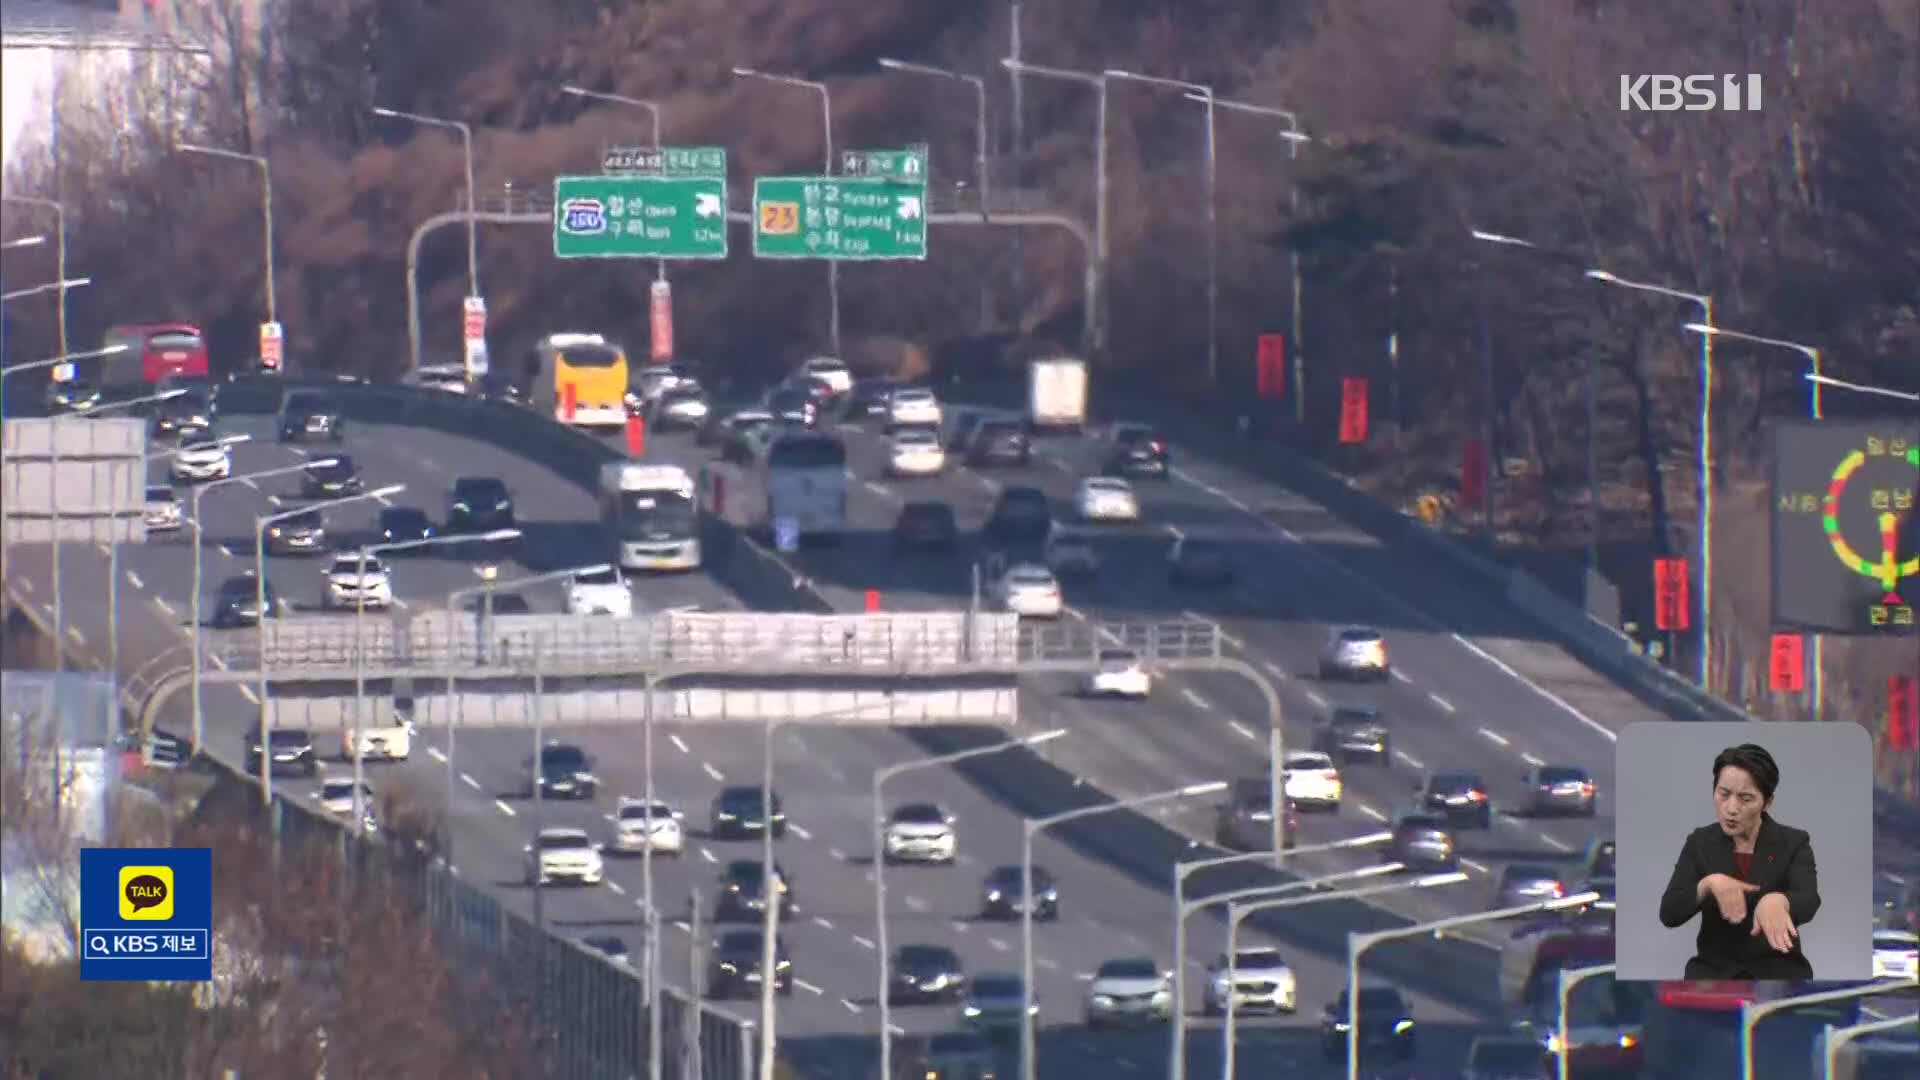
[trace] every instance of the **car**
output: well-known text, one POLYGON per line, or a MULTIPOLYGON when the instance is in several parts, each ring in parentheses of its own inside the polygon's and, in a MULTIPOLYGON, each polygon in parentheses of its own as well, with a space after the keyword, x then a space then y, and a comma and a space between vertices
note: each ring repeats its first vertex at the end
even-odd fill
POLYGON ((515 527, 516 521, 512 494, 500 478, 489 476, 464 476, 456 479, 451 489, 446 523, 449 533, 482 533, 515 527))
POLYGON ((655 430, 663 431, 698 427, 703 424, 711 411, 711 403, 705 390, 696 384, 684 383, 663 391, 650 403, 651 423, 655 430))
POLYGON ((797 380, 806 379, 818 380, 826 385, 835 397, 846 394, 853 388, 853 378, 847 365, 839 359, 828 356, 814 356, 802 362, 793 377, 797 380))
POLYGON ((913 802, 896 807, 889 817, 883 833, 884 843, 883 857, 890 863, 911 862, 953 864, 957 858, 957 836, 954 830, 955 819, 934 803, 913 802))
POLYGON ((774 416, 765 410, 755 409, 741 409, 730 412, 710 411, 707 419, 696 432, 695 443, 701 446, 725 446, 752 431, 763 429, 774 422, 774 416))
POLYGON ((887 418, 890 414, 889 405, 892 393, 897 389, 897 385, 889 380, 869 379, 856 382, 843 401, 840 419, 847 423, 860 423, 878 418, 887 418))
POLYGON ((656 800, 650 803, 643 798, 620 797, 612 817, 611 837, 605 848, 607 852, 624 855, 642 853, 650 849, 656 854, 677 857, 685 853, 684 815, 666 803, 656 800))
POLYGON ((1321 651, 1319 669, 1322 679, 1369 679, 1383 682, 1391 676, 1391 670, 1387 647, 1383 636, 1378 630, 1366 627, 1345 627, 1331 631, 1321 651))
POLYGON ((1119 698, 1142 701, 1151 695, 1152 678, 1138 654, 1131 649, 1114 647, 1100 649, 1097 669, 1086 676, 1081 688, 1082 696, 1119 698))
POLYGON ((819 406, 813 394, 806 389, 790 386, 781 386, 768 393, 765 409, 779 423, 795 425, 807 428, 815 428, 819 419, 819 406))
POLYGON ((594 772, 594 759, 578 746, 550 740, 538 753, 537 780, 535 759, 531 756, 522 761, 523 797, 562 798, 592 800, 597 792, 598 779, 594 772))
POLYGON ((153 386, 154 394, 169 395, 160 404, 182 403, 202 413, 210 420, 219 416, 219 393, 221 384, 204 375, 189 375, 181 373, 172 373, 164 376, 153 386))
POLYGON ((964 454, 970 445, 976 432, 990 417, 986 414, 974 411, 961 412, 943 429, 945 449, 964 454))
POLYGON ((951 552, 957 548, 959 541, 959 530, 957 520, 951 506, 943 502, 920 500, 904 503, 896 520, 891 536, 892 549, 897 552, 928 551, 951 552))
POLYGON ((324 583, 322 606, 329 609, 361 609, 390 610, 395 602, 390 572, 378 557, 368 556, 363 562, 359 553, 337 553, 323 572, 324 583))
POLYGON ((1528 863, 1511 863, 1502 868, 1490 910, 1522 906, 1556 900, 1568 895, 1567 887, 1560 873, 1551 867, 1528 863))
MULTIPOLYGON (((764 917, 768 903, 763 863, 759 859, 747 860, 731 860, 722 869, 717 886, 715 920, 721 922, 755 921, 764 917)), ((791 876, 777 863, 774 868, 774 885, 779 902, 778 919, 789 919, 797 909, 791 876)))
POLYGON ((190 391, 156 402, 152 418, 152 432, 157 437, 178 437, 182 435, 192 435, 204 438, 211 430, 215 413, 211 403, 211 395, 203 389, 198 393, 190 391))
MULTIPOLYGON (((380 509, 376 526, 383 543, 394 544, 415 543, 431 539, 437 535, 436 528, 424 510, 410 506, 391 506, 380 509)), ((403 550, 418 552, 425 551, 424 547, 403 550)))
POLYGON ((1590 841, 1579 861, 1579 876, 1588 879, 1603 877, 1609 879, 1615 878, 1617 871, 1616 864, 1617 846, 1614 836, 1599 836, 1590 841))
POLYGON ((910 428, 895 431, 888 440, 888 474, 894 477, 922 477, 939 475, 946 468, 946 454, 935 432, 921 428, 910 428))
MULTIPOLYGON (((304 729, 276 728, 267 732, 267 744, 270 749, 270 770, 275 775, 297 775, 311 778, 318 774, 319 764, 310 732, 304 729)), ((248 737, 247 772, 249 776, 256 776, 260 773, 262 748, 257 734, 248 737)))
MULTIPOLYGON (((1416 1052, 1417 1038, 1415 1022, 1404 996, 1396 988, 1380 986, 1361 986, 1357 1004, 1359 1055, 1364 1059, 1370 1051, 1383 1052, 1401 1061, 1412 1060, 1416 1052)), ((1347 1055, 1350 999, 1346 990, 1342 990, 1336 1000, 1327 1007, 1321 1026, 1322 1049, 1328 1062, 1346 1061, 1347 1055)))
POLYGON ((1540 1080, 1549 1074, 1554 1055, 1537 1039, 1518 1035, 1476 1036, 1468 1048, 1464 1080, 1540 1080))
POLYGON ((713 799, 710 810, 710 835, 718 840, 734 840, 758 837, 770 824, 774 838, 784 838, 787 822, 779 793, 773 791, 770 808, 763 801, 763 791, 760 785, 737 785, 723 788, 713 799))
POLYGON ((1534 816, 1567 815, 1593 817, 1597 812, 1596 785, 1590 773, 1580 767, 1548 764, 1535 767, 1522 774, 1521 779, 1531 795, 1525 809, 1534 816))
MULTIPOLYGON (((1216 809, 1215 841, 1228 849, 1243 852, 1271 850, 1273 837, 1272 786, 1269 777, 1249 777, 1234 781, 1226 798, 1216 809)), ((1288 848, 1295 846, 1299 827, 1297 808, 1287 800, 1284 839, 1288 848)))
POLYGON ((1277 948, 1256 946, 1238 948, 1230 959, 1223 953, 1208 967, 1203 999, 1203 1011, 1211 1017, 1225 1014, 1230 997, 1235 1014, 1261 1012, 1291 1015, 1298 1010, 1297 976, 1277 948))
MULTIPOLYGON (((1021 865, 1004 865, 993 868, 985 877, 982 887, 981 917, 987 919, 1012 919, 1020 917, 1025 906, 1021 865)), ((1054 921, 1059 917, 1059 898, 1057 886, 1050 873, 1040 866, 1033 866, 1032 883, 1036 901, 1032 908, 1035 921, 1054 921)))
POLYGON ((279 440, 284 443, 325 440, 337 443, 344 439, 346 427, 344 418, 337 404, 321 393, 310 391, 297 391, 287 395, 280 412, 276 426, 279 440))
POLYGON ((1039 1016, 1039 1002, 1037 993, 1030 1004, 1020 974, 993 972, 978 974, 971 979, 962 1001, 961 1012, 964 1021, 978 1030, 1019 1030, 1027 1018, 1039 1016))
POLYGON ((270 580, 263 582, 250 572, 225 580, 217 587, 209 620, 215 628, 255 627, 262 617, 276 617, 280 609, 279 600, 270 580))
POLYGON ((1491 826, 1493 810, 1488 787, 1476 773, 1463 771, 1441 771, 1430 774, 1422 787, 1415 790, 1425 809, 1443 814, 1456 825, 1485 829, 1491 826))
POLYGON ((994 1080, 1008 1075, 999 1071, 999 1053, 992 1042, 979 1031, 964 1030, 933 1033, 918 1046, 904 1049, 902 1058, 906 1071, 902 1075, 910 1080, 994 1080))
POLYGON ((1920 976, 1920 936, 1906 929, 1874 929, 1872 936, 1872 977, 1876 979, 1914 979, 1920 976))
POLYGON ((317 555, 327 551, 327 531, 322 513, 319 509, 310 508, 269 524, 266 529, 265 546, 270 554, 287 556, 296 555, 317 555))
MULTIPOLYGON (((354 807, 354 782, 350 776, 325 778, 312 794, 324 810, 337 816, 350 816, 354 807)), ((371 785, 363 781, 360 785, 360 800, 363 810, 375 804, 375 794, 371 785)))
POLYGON ((1182 534, 1175 538, 1167 557, 1169 583, 1177 587, 1186 586, 1221 588, 1231 586, 1236 578, 1236 572, 1224 546, 1216 541, 1182 534))
POLYGON ((1309 808, 1338 813, 1342 799, 1343 782, 1338 769, 1329 755, 1319 751, 1298 751, 1286 754, 1283 760, 1283 771, 1285 794, 1288 800, 1304 809, 1309 808))
POLYGON ((570 827, 547 827, 540 830, 533 843, 523 849, 527 857, 526 880, 529 886, 538 887, 561 881, 569 881, 582 885, 600 885, 604 880, 604 864, 600 853, 584 829, 570 827))
POLYGON ((1457 847, 1452 823, 1445 815, 1420 811, 1408 811, 1396 818, 1391 827, 1392 838, 1382 853, 1383 861, 1403 863, 1411 867, 1451 871, 1457 868, 1457 847))
POLYGON ((170 475, 174 482, 190 484, 231 478, 232 462, 229 446, 213 439, 210 433, 189 433, 181 434, 176 446, 168 455, 170 475))
POLYGON ((1058 618, 1062 613, 1064 605, 1059 584, 1049 569, 1043 565, 1022 562, 1010 566, 995 585, 995 595, 1002 609, 1016 614, 1023 618, 1058 618))
POLYGON ((911 944, 894 949, 889 964, 889 1001, 897 1006, 935 1002, 957 1002, 964 994, 966 983, 964 967, 958 954, 951 948, 939 945, 911 944))
MULTIPOLYGON (((761 929, 729 930, 719 935, 711 947, 707 984, 708 997, 716 999, 751 996, 758 993, 763 977, 765 939, 761 929)), ((775 935, 775 970, 773 984, 776 994, 790 995, 793 988, 793 967, 784 937, 775 935)))
POLYGON ((1378 708, 1371 706, 1340 705, 1334 707, 1327 719, 1314 731, 1314 747, 1340 761, 1367 761, 1384 766, 1391 764, 1391 737, 1385 715, 1378 708))
POLYGON ((625 395, 625 403, 630 416, 639 414, 666 392, 696 380, 696 375, 690 366, 670 364, 650 364, 630 374, 629 388, 625 395))
POLYGON ((967 445, 966 460, 970 466, 979 467, 1004 466, 1025 466, 1031 462, 1031 446, 1029 436, 1024 424, 1017 420, 987 420, 980 424, 967 445))
POLYGON ((170 485, 146 485, 143 500, 143 520, 146 529, 149 533, 179 530, 182 526, 182 507, 176 492, 170 485))
POLYGON ((86 413, 99 406, 103 398, 102 387, 89 381, 78 379, 50 382, 47 387, 46 400, 48 412, 53 415, 86 413))
POLYGON ((902 388, 892 392, 887 399, 887 424, 892 427, 921 427, 937 429, 943 420, 943 411, 940 403, 932 391, 924 388, 902 388))
POLYGON ((1123 478, 1102 476, 1083 479, 1077 486, 1075 497, 1076 514, 1084 522, 1134 522, 1140 519, 1139 502, 1131 484, 1123 478))
POLYGON ((1090 537, 1071 529, 1056 527, 1050 529, 1042 554, 1043 561, 1058 578, 1084 580, 1097 576, 1100 566, 1100 559, 1090 537))
POLYGON ((1170 455, 1165 444, 1148 425, 1136 423, 1118 423, 1110 430, 1103 471, 1115 475, 1137 474, 1165 478, 1170 474, 1170 455))
POLYGON ((335 454, 308 465, 302 475, 302 490, 307 497, 317 499, 334 499, 360 492, 364 485, 356 464, 349 455, 335 454))
POLYGON ((411 700, 397 699, 393 708, 389 711, 387 722, 370 724, 356 737, 356 727, 350 726, 341 728, 341 761, 352 761, 357 750, 362 761, 404 762, 410 759, 411 741, 415 731, 411 700))
POLYGON ((581 945, 601 954, 611 962, 624 967, 632 967, 631 954, 625 941, 617 935, 607 934, 588 934, 579 939, 581 945))
POLYGON ((1171 973, 1160 969, 1149 957, 1124 957, 1104 961, 1096 970, 1088 985, 1086 1001, 1086 1024, 1091 1029, 1166 1022, 1171 1019, 1174 1006, 1171 973))
POLYGON ((632 617, 634 613, 633 597, 628 584, 619 568, 612 566, 603 566, 574 572, 566 578, 566 613, 570 615, 608 615, 624 618, 632 617))
POLYGON ((984 530, 993 542, 1005 544, 1043 543, 1051 531, 1052 519, 1050 504, 1045 493, 1038 488, 1029 486, 1013 486, 1002 489, 991 510, 984 530))

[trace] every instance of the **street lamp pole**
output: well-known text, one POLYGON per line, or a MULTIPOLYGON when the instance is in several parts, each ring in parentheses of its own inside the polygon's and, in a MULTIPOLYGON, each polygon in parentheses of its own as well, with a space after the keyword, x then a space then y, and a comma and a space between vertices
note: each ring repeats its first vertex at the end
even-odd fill
MULTIPOLYGON (((651 131, 650 144, 652 149, 659 151, 662 146, 662 110, 658 102, 609 92, 590 90, 579 86, 569 85, 561 88, 563 94, 585 99, 643 109, 649 114, 651 131)), ((668 281, 666 259, 656 259, 656 280, 668 281)))
MULTIPOLYGON (((733 67, 732 74, 737 77, 762 81, 814 91, 820 96, 823 126, 824 160, 823 175, 833 175, 834 146, 830 90, 825 82, 769 73, 746 67, 733 67)), ((833 354, 837 357, 842 354, 841 322, 838 259, 827 259, 830 312, 829 335, 833 354)), ((769 1042, 768 1033, 762 1032, 763 1042, 769 1042)))
POLYGON ((1883 387, 1846 381, 1828 376, 1808 374, 1806 379, 1817 386, 1834 388, 1862 394, 1912 402, 1920 402, 1920 394, 1883 387))
MULTIPOLYGON (((991 183, 988 154, 990 132, 987 111, 987 91, 985 78, 948 69, 888 57, 879 59, 877 64, 890 70, 965 83, 973 89, 976 104, 975 127, 975 183, 979 194, 982 223, 991 224, 991 183)), ((983 279, 981 297, 981 328, 984 333, 991 329, 993 316, 991 282, 983 279)))
POLYGON ((16 290, 0 293, 0 302, 8 302, 57 291, 63 294, 70 289, 82 287, 91 284, 91 277, 66 278, 16 290))
POLYGON ((57 351, 63 354, 69 352, 67 291, 70 286, 67 276, 67 234, 64 205, 56 200, 32 196, 0 195, 0 203, 13 203, 50 210, 55 218, 56 246, 56 266, 55 275, 59 294, 57 318, 57 351))
POLYGON ((1037 1080, 1036 1045, 1034 1018, 1034 966, 1033 921, 1036 904, 1033 885, 1033 847, 1037 834, 1058 825, 1084 818, 1125 810, 1134 810, 1160 803, 1214 794, 1229 787, 1225 781, 1211 781, 1073 809, 1040 818, 1024 818, 1022 824, 1021 880, 1022 980, 1023 1003, 1021 1032, 1021 1073, 1025 1080, 1037 1080))
POLYGON ((476 200, 475 171, 471 125, 465 122, 376 106, 371 112, 377 116, 455 131, 460 135, 462 145, 467 206, 467 258, 470 298, 479 298, 481 294, 477 273, 477 217, 479 210, 476 200))
POLYGON ((1013 82, 1017 90, 1022 75, 1075 83, 1093 88, 1097 93, 1095 145, 1095 186, 1094 201, 1095 235, 1094 272, 1088 283, 1086 303, 1088 307, 1086 345, 1091 352, 1097 355, 1104 353, 1108 333, 1106 292, 1108 245, 1109 172, 1108 167, 1108 79, 1102 74, 1031 64, 1013 57, 1002 60, 1002 66, 1015 76, 1013 82))
POLYGON ((1910 1029, 1915 1022, 1913 1015, 1907 1015, 1841 1027, 1836 1027, 1830 1024, 1826 1026, 1822 1043, 1823 1069, 1820 1075, 1823 1080, 1833 1080, 1837 1075, 1838 1062, 1840 1051, 1847 1043, 1866 1035, 1910 1029))
POLYGON ((269 161, 266 156, 188 143, 178 143, 174 148, 182 152, 227 159, 255 165, 261 172, 265 285, 268 322, 278 322, 276 298, 272 187, 269 161))
POLYGON ((1578 984, 1591 978, 1614 975, 1618 968, 1613 964, 1573 968, 1561 968, 1557 973, 1557 1025, 1555 1049, 1557 1080, 1569 1080, 1570 1062, 1570 1025, 1568 1019, 1569 1004, 1573 990, 1578 984))
POLYGON ((882 789, 888 781, 900 775, 920 770, 946 767, 972 759, 1040 745, 1069 734, 1066 729, 1054 729, 1023 738, 895 764, 875 771, 872 784, 874 893, 876 918, 876 951, 879 957, 877 988, 877 1001, 880 1017, 880 1077, 892 1078, 891 981, 885 878, 885 812, 882 789))
MULTIPOLYGON (((1753 1038, 1755 1029, 1760 1020, 1774 1013, 1804 1006, 1855 1000, 1892 993, 1920 989, 1920 978, 1909 977, 1904 979, 1886 979, 1858 986, 1791 996, 1762 1002, 1742 1000, 1740 1008, 1739 1056, 1742 1080, 1754 1080, 1753 1038)), ((1905 1019, 1910 1025, 1914 1019, 1910 1016, 1905 1019)))
POLYGON ((0 242, 0 251, 9 251, 41 246, 45 243, 46 239, 44 235, 34 234, 0 242))

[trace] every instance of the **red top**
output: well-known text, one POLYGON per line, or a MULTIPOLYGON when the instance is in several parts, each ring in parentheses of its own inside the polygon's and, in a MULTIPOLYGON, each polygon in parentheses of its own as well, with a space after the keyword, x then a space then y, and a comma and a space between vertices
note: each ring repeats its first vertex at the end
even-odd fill
POLYGON ((1735 852, 1733 856, 1736 870, 1736 876, 1743 881, 1748 881, 1753 858, 1753 853, 1743 853, 1735 852))

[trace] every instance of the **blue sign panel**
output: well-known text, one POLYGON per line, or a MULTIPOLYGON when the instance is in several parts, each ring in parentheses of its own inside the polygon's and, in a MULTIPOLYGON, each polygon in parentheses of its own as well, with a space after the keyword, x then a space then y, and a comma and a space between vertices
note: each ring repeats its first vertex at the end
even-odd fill
POLYGON ((211 849, 202 848, 84 848, 80 851, 81 979, 91 981, 207 981, 211 979, 211 849))

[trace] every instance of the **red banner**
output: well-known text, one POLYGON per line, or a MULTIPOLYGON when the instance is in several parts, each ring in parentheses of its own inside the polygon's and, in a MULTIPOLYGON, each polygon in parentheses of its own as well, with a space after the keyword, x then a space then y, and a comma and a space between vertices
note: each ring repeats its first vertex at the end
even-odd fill
POLYGON ((1804 638, 1800 634, 1776 633, 1771 637, 1770 660, 1770 688, 1777 693, 1802 693, 1805 689, 1804 638))
POLYGON ((463 339, 467 341, 485 340, 487 313, 484 299, 480 297, 467 297, 463 303, 463 339))
POLYGON ((1344 377, 1342 383, 1341 408, 1339 427, 1339 440, 1342 444, 1351 445, 1364 443, 1367 439, 1369 394, 1368 381, 1365 377, 1344 377))
POLYGON ((573 422, 577 406, 577 385, 571 382, 563 384, 562 407, 562 419, 567 422, 573 422))
POLYGON ((645 440, 645 422, 643 417, 635 415, 628 417, 625 428, 626 445, 630 458, 639 458, 644 454, 645 440))
POLYGON ((1920 691, 1916 690, 1916 678, 1909 675, 1893 675, 1888 678, 1888 718, 1887 730, 1888 742, 1893 749, 1906 752, 1920 751, 1920 691))
POLYGON ((1258 337, 1256 371, 1258 396, 1264 399, 1282 399, 1285 395, 1285 337, 1280 334, 1263 334, 1258 337))
POLYGON ((865 594, 865 612, 874 613, 881 610, 881 592, 877 589, 866 589, 865 594))
POLYGON ((1664 631, 1685 631, 1690 623, 1690 610, 1687 560, 1680 557, 1657 557, 1654 562, 1655 608, 1655 624, 1657 629, 1664 631))
POLYGON ((651 284, 650 301, 651 357, 655 362, 669 361, 674 356, 674 332, 670 283, 663 280, 657 280, 651 284))
POLYGON ((1469 437, 1463 442, 1461 455, 1460 500, 1465 509, 1479 510, 1483 508, 1486 494, 1486 484, 1487 458, 1485 441, 1476 437, 1469 437))

